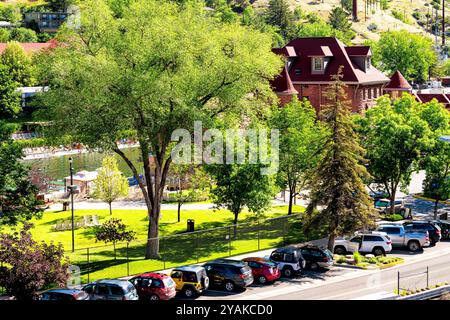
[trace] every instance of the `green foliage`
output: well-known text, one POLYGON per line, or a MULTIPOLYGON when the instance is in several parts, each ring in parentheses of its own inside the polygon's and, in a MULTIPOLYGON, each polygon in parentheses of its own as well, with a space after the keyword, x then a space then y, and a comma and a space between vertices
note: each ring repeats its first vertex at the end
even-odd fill
POLYGON ((307 22, 299 24, 296 35, 298 37, 335 37, 342 41, 346 44, 350 44, 350 40, 356 35, 352 30, 348 29, 345 32, 340 30, 335 29, 329 24, 319 18, 321 20, 311 22, 307 22))
POLYGON ((353 24, 349 21, 349 17, 347 12, 343 9, 340 7, 334 7, 331 11, 328 20, 328 22, 334 29, 339 30, 344 32, 350 29, 352 25, 353 24))
POLYGON ((287 1, 285 0, 270 0, 267 10, 265 14, 266 19, 267 23, 280 29, 280 33, 284 39, 291 39, 294 28, 293 21, 294 16, 292 12, 287 1))
POLYGON ((423 81, 428 78, 428 70, 437 62, 436 54, 432 47, 433 43, 432 40, 425 36, 411 33, 405 30, 395 31, 384 32, 378 42, 369 42, 373 52, 372 62, 383 71, 390 74, 398 70, 404 75, 407 80, 423 81))
MULTIPOLYGON (((149 238, 157 238, 161 199, 171 162, 170 151, 172 147, 171 136, 174 130, 180 128, 193 132, 194 120, 203 121, 204 127, 209 126, 227 116, 239 118, 244 115, 251 115, 267 108, 267 97, 273 95, 268 81, 279 73, 282 63, 281 59, 271 52, 272 40, 270 36, 236 23, 223 23, 205 13, 204 5, 196 2, 186 2, 183 6, 171 1, 135 0, 124 12, 122 19, 116 19, 104 0, 86 0, 81 5, 81 29, 62 28, 60 36, 67 46, 57 49, 53 54, 42 57, 42 78, 53 88, 43 95, 43 103, 46 107, 49 118, 55 124, 47 134, 54 136, 70 136, 76 141, 93 148, 97 147, 118 153, 124 160, 128 160, 115 143, 127 132, 133 132, 140 145, 143 161, 138 166, 128 163, 135 176, 144 170, 146 177, 147 185, 140 185, 149 212, 150 224, 149 238), (149 152, 154 155, 155 167, 151 171, 157 173, 152 180, 148 156, 149 152)), ((147 258, 158 258, 158 242, 151 240, 147 248, 147 258)))
POLYGON ((112 210, 111 206, 113 201, 117 200, 118 198, 128 196, 129 186, 127 178, 123 175, 121 171, 119 170, 117 161, 115 157, 110 154, 103 159, 102 166, 98 172, 98 175, 94 183, 93 194, 94 197, 100 199, 108 204, 110 209, 110 214, 112 214, 112 210))
POLYGON ((237 223, 238 216, 244 207, 247 207, 250 212, 259 213, 263 212, 269 207, 275 192, 273 177, 261 173, 262 166, 255 164, 218 164, 216 165, 208 165, 205 167, 207 172, 211 175, 215 182, 215 186, 211 191, 211 197, 213 202, 218 208, 222 207, 227 209, 233 213, 235 218, 233 223, 237 223))
POLYGON ((94 234, 96 241, 101 241, 107 243, 112 243, 114 247, 114 258, 116 261, 116 252, 115 247, 117 242, 129 242, 133 241, 136 237, 136 232, 129 230, 127 230, 127 226, 123 223, 121 219, 111 218, 103 223, 102 225, 94 227, 94 234))
POLYGON ((349 15, 352 13, 353 4, 353 0, 340 0, 340 3, 343 10, 349 15))
POLYGON ((17 86, 30 86, 34 85, 36 81, 34 77, 34 69, 30 57, 26 54, 24 50, 19 43, 15 42, 10 42, 5 49, 1 55, 0 60, 2 64, 8 68, 11 77, 17 84, 17 86))
POLYGON ((413 24, 413 22, 409 16, 405 15, 405 12, 403 12, 392 9, 391 12, 393 17, 407 24, 413 24))
POLYGON ((21 108, 20 103, 21 99, 20 95, 16 90, 18 86, 17 82, 15 82, 11 75, 8 67, 0 64, 0 119, 7 119, 14 118, 20 112, 21 108))
POLYGON ((341 264, 346 262, 346 257, 344 256, 338 256, 338 259, 337 257, 336 262, 341 264))
POLYGON ((38 38, 36 32, 30 29, 21 27, 17 27, 19 28, 13 28, 10 33, 10 39, 11 41, 24 42, 37 42, 38 38))
POLYGON ((299 101, 295 95, 291 102, 281 108, 277 105, 269 121, 271 128, 280 130, 279 157, 279 170, 277 176, 277 184, 284 190, 287 186, 290 192, 289 207, 288 213, 291 213, 293 199, 299 192, 305 188, 311 175, 311 171, 316 167, 318 160, 319 150, 322 144, 322 138, 324 134, 321 124, 316 122, 316 114, 315 110, 308 101, 299 101))
POLYGON ((360 264, 362 262, 363 258, 360 253, 356 251, 356 252, 353 253, 353 258, 355 262, 355 264, 360 264))
POLYGON ((14 25, 18 24, 21 22, 22 18, 22 14, 21 14, 19 6, 18 6, 14 4, 7 4, 1 3, 0 6, 0 20, 5 21, 7 21, 14 25))
POLYGON ((388 214, 383 217, 383 220, 392 221, 399 221, 404 219, 404 217, 402 215, 398 214, 388 214))
POLYGON ((2 28, 0 30, 0 42, 5 43, 9 41, 10 37, 10 31, 8 29, 2 28))
POLYGON ((388 191, 393 205, 397 188, 409 185, 411 174, 418 167, 422 154, 432 149, 438 140, 436 134, 449 125, 448 112, 435 100, 425 104, 418 103, 412 95, 405 94, 401 97, 393 101, 387 96, 382 97, 377 101, 377 105, 366 112, 365 117, 354 117, 358 124, 362 143, 367 151, 368 169, 372 177, 372 182, 380 184, 388 191))
POLYGON ((341 81, 342 73, 341 67, 339 73, 333 76, 334 81, 327 91, 326 97, 329 102, 323 109, 320 115, 324 125, 327 129, 327 133, 322 142, 322 155, 317 168, 311 178, 310 201, 306 211, 309 215, 309 220, 306 228, 312 228, 326 224, 329 232, 328 248, 332 250, 334 246, 334 239, 339 234, 348 234, 364 226, 369 226, 373 206, 373 202, 367 193, 363 180, 369 176, 363 164, 364 158, 364 149, 361 147, 351 119, 350 112, 351 107, 346 95, 345 84, 341 81), (322 207, 318 214, 313 215, 313 210, 318 206, 322 207))

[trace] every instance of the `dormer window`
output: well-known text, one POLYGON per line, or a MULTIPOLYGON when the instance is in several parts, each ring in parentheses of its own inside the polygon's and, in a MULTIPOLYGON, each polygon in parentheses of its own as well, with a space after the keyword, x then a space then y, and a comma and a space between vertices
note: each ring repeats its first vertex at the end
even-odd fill
POLYGON ((371 59, 372 58, 368 57, 366 59, 366 71, 370 69, 371 65, 371 59))
POLYGON ((320 72, 324 71, 323 60, 323 58, 318 57, 314 57, 313 60, 313 72, 320 72))

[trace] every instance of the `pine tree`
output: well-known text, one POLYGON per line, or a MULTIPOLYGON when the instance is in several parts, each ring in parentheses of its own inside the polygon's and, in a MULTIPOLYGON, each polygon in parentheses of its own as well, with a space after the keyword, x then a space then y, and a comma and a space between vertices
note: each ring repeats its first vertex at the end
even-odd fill
POLYGON ((289 40, 289 38, 293 31, 293 22, 294 16, 292 11, 290 10, 288 2, 285 0, 270 0, 267 10, 265 15, 267 23, 280 29, 280 33, 285 40, 289 40))
POLYGON ((367 178, 368 174, 363 164, 364 149, 359 145, 358 137, 354 130, 350 112, 350 103, 346 99, 345 84, 341 81, 342 75, 342 66, 337 74, 332 77, 334 81, 327 91, 326 96, 328 103, 324 108, 320 116, 328 131, 323 142, 323 153, 317 169, 314 174, 311 184, 310 203, 307 208, 308 220, 306 224, 307 230, 316 227, 325 227, 328 235, 328 249, 333 250, 336 235, 349 233, 369 224, 373 205, 368 195, 362 178, 367 178), (319 211, 314 210, 319 206, 321 207, 319 211))

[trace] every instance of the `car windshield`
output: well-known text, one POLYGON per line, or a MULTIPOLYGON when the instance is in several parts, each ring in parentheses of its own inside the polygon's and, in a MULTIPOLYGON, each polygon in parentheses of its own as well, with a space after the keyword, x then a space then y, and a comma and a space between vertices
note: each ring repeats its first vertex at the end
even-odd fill
POLYGON ((76 297, 77 300, 83 300, 87 298, 88 294, 86 292, 82 291, 81 291, 77 293, 75 297, 76 297))
POLYGON ((333 255, 330 250, 327 249, 323 250, 323 251, 327 257, 331 258, 332 260, 333 256, 333 255))

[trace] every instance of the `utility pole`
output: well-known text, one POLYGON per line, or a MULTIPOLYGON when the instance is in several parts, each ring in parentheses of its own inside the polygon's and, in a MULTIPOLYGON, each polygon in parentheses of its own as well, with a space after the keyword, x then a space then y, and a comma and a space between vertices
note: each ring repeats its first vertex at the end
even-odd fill
POLYGON ((358 10, 357 7, 357 0, 353 0, 352 3, 352 17, 354 22, 358 21, 357 10, 358 10))
POLYGON ((71 226, 72 246, 72 252, 76 251, 75 250, 74 223, 74 201, 73 194, 74 196, 73 176, 73 170, 74 172, 73 165, 73 159, 71 158, 69 158, 70 170, 70 187, 71 207, 71 226))

